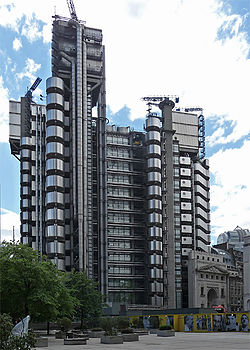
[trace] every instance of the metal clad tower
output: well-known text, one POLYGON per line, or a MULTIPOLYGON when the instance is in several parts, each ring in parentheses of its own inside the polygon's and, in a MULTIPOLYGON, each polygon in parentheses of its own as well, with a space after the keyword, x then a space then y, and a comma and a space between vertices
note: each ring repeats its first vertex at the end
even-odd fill
POLYGON ((103 292, 105 292, 107 283, 105 250, 106 244, 105 201, 99 199, 105 197, 105 185, 97 190, 96 181, 105 181, 105 139, 104 135, 106 122, 105 75, 104 48, 102 44, 102 30, 86 27, 84 22, 74 19, 67 19, 55 15, 53 26, 52 51, 52 71, 53 77, 61 78, 64 83, 64 102, 65 112, 64 121, 65 125, 64 144, 65 198, 65 222, 66 268, 70 270, 73 266, 77 269, 86 271, 88 275, 102 280, 103 292), (95 248, 102 247, 103 254, 94 257, 94 239, 97 245, 95 248), (92 116, 92 109, 97 105, 97 116, 92 116), (97 163, 98 165, 98 177, 97 174, 97 163))

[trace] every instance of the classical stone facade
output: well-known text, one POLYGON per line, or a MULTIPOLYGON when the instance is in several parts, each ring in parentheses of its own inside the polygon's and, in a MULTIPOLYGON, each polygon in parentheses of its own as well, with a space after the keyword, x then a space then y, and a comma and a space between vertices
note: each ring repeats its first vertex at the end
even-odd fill
POLYGON ((244 311, 250 311, 250 235, 249 235, 244 238, 243 263, 244 265, 244 311))
POLYGON ((189 255, 188 266, 188 273, 189 303, 189 307, 192 308, 194 307, 209 308, 216 305, 223 305, 227 308, 229 304, 228 283, 229 285, 229 273, 227 269, 227 265, 223 262, 223 257, 216 254, 192 251, 189 255))

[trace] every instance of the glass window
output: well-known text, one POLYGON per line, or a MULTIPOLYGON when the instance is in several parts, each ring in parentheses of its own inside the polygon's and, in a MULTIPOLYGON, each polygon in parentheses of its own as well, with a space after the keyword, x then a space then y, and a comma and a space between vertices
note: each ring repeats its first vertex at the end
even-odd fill
POLYGON ((174 205, 174 213, 180 213, 180 206, 178 205, 174 205))
POLYGON ((131 241, 114 240, 110 239, 109 238, 108 245, 111 248, 116 248, 127 249, 131 248, 131 241))
POLYGON ((179 148, 178 144, 173 144, 173 152, 179 152, 179 148))
POLYGON ((110 157, 128 158, 129 158, 129 150, 124 148, 118 148, 112 147, 108 147, 107 150, 107 156, 110 157))
POLYGON ((108 259, 110 261, 131 261, 131 255, 129 254, 120 254, 116 253, 118 254, 109 254, 108 259))
POLYGON ((107 167, 110 169, 115 170, 119 170, 128 171, 129 169, 129 164, 128 162, 116 161, 108 161, 107 163, 107 167))
POLYGON ((129 184, 130 182, 130 177, 129 175, 119 174, 115 174, 112 173, 108 174, 108 182, 113 183, 122 183, 129 184))
POLYGON ((108 222, 114 222, 129 223, 130 221, 130 215, 125 213, 109 213, 108 216, 108 222))
POLYGON ((179 189, 179 181, 178 180, 174 180, 174 189, 179 189))
POLYGON ((176 192, 174 192, 174 199, 175 201, 179 201, 180 199, 180 194, 176 192))
POLYGON ((179 175, 179 168, 174 168, 174 176, 178 177, 179 175))
POLYGON ((128 201, 122 200, 124 201, 116 200, 109 200, 107 204, 108 208, 111 209, 117 210, 121 209, 128 210, 130 209, 130 202, 128 201))
POLYGON ((111 266, 113 265, 109 266, 109 271, 107 271, 111 274, 128 274, 128 275, 132 274, 132 269, 131 267, 117 266, 111 266))
POLYGON ((130 236, 131 232, 131 229, 128 227, 111 226, 109 226, 108 229, 108 234, 111 235, 126 236, 130 236))
POLYGON ((178 165, 179 163, 179 157, 178 156, 174 156, 173 159, 173 164, 178 165))

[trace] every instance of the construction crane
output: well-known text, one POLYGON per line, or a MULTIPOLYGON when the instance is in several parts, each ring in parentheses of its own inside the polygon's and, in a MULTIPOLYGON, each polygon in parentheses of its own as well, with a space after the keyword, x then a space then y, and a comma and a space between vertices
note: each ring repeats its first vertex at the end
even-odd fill
POLYGON ((31 101, 32 99, 32 94, 33 92, 38 86, 41 82, 42 80, 39 76, 32 85, 25 95, 25 97, 28 97, 31 101))
POLYGON ((142 97, 141 100, 146 101, 148 106, 147 112, 150 114, 151 114, 152 105, 159 107, 159 104, 163 101, 167 101, 174 100, 175 103, 178 103, 179 101, 179 97, 172 95, 166 95, 162 96, 150 96, 142 97), (157 102, 159 103, 156 103, 157 102))
POLYGON ((32 94, 33 92, 38 86, 41 82, 43 80, 39 77, 38 77, 26 93, 24 101, 25 101, 25 113, 23 121, 23 130, 24 136, 28 136, 30 135, 31 121, 31 108, 30 108, 32 101, 32 94))
POLYGON ((67 0, 67 2, 70 14, 72 19, 76 20, 77 22, 78 20, 76 13, 75 8, 73 1, 74 0, 67 0))

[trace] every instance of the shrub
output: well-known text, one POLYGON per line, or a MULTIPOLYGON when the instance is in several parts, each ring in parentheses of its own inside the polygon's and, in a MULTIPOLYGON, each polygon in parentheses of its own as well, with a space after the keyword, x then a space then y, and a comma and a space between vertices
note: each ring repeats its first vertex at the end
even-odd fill
POLYGON ((62 317, 64 318, 58 320, 57 322, 59 326, 61 331, 67 331, 65 332, 69 331, 70 328, 72 323, 70 319, 66 317, 62 317))
POLYGON ((116 318, 117 328, 120 330, 129 328, 130 324, 129 322, 129 318, 127 317, 118 317, 116 318))
POLYGON ((132 323, 132 327, 135 328, 144 328, 143 323, 143 322, 142 318, 138 318, 140 317, 133 319, 131 323, 132 323))
POLYGON ((163 325, 159 327, 159 330, 171 330, 172 329, 171 325, 163 325))
POLYGON ((103 331, 103 329, 101 328, 92 328, 91 330, 92 332, 96 332, 103 331))
POLYGON ((104 336, 105 335, 108 336, 112 336, 117 335, 117 326, 116 322, 114 318, 106 317, 108 318, 101 318, 100 323, 100 325, 105 332, 104 336))
POLYGON ((131 328, 124 328, 126 329, 121 329, 121 333, 124 334, 129 334, 134 333, 134 330, 131 328))

